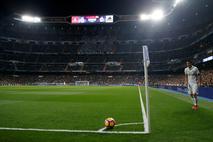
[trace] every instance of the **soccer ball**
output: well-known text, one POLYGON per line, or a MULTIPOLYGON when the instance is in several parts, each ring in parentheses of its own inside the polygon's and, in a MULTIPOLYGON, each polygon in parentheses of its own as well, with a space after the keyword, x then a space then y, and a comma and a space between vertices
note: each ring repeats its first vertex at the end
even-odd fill
POLYGON ((116 122, 113 118, 107 118, 104 123, 106 128, 111 129, 115 126, 116 122))

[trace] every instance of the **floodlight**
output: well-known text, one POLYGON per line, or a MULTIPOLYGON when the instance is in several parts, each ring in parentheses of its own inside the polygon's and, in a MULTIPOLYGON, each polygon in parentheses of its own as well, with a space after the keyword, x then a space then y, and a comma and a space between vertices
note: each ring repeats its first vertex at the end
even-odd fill
POLYGON ((36 23, 40 23, 41 22, 41 18, 39 17, 35 17, 27 15, 23 15, 21 18, 21 20, 25 22, 36 23))
POLYGON ((147 14, 141 14, 140 16, 140 20, 144 21, 152 19, 151 18, 151 16, 147 14))
POLYGON ((151 19, 155 21, 162 20, 164 17, 164 13, 161 9, 157 9, 156 11, 155 9, 151 15, 151 19))
POLYGON ((140 20, 145 21, 151 20, 156 21, 162 20, 165 16, 163 10, 159 9, 154 10, 151 14, 141 14, 140 16, 140 20))

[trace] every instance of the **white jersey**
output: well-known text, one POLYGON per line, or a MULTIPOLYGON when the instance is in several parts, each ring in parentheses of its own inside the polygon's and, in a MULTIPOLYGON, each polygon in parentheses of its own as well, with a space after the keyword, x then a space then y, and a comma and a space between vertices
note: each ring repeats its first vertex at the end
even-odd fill
POLYGON ((184 74, 188 76, 188 83, 191 84, 197 84, 197 76, 199 73, 199 71, 197 67, 193 66, 191 68, 187 67, 188 68, 185 68, 184 72, 186 73, 184 74))

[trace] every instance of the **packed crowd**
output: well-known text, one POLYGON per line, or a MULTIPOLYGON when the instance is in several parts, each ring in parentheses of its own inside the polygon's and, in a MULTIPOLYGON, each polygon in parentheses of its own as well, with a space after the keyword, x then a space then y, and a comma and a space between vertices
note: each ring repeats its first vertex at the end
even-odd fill
MULTIPOLYGON (((150 77, 150 84, 155 85, 161 85, 178 86, 183 86, 185 82, 185 78, 184 74, 178 74, 176 75, 154 75, 150 77)), ((205 71, 201 71, 201 75, 202 76, 198 77, 198 82, 200 86, 211 86, 212 88, 213 84, 213 70, 203 70, 205 71)))
POLYGON ((74 85, 76 81, 89 81, 89 84, 96 85, 102 85, 129 84, 136 84, 136 83, 141 81, 142 80, 142 76, 138 76, 134 75, 131 76, 127 75, 122 75, 124 76, 118 75, 114 76, 108 75, 78 75, 80 76, 72 75, 0 75, 0 85, 26 85, 43 84, 47 83, 48 84, 60 84, 60 83, 68 85, 74 85))
MULTIPOLYGON (((143 76, 139 75, 77 75, 79 76, 73 75, 7 75, 1 74, 0 77, 0 85, 32 85, 45 83, 48 84, 59 84, 61 83, 65 85, 74 85, 76 80, 77 81, 88 81, 92 85, 122 85, 139 84, 137 83, 143 84, 144 80, 143 76)), ((184 74, 175 74, 171 75, 150 75, 149 78, 149 84, 152 86, 162 85, 179 86, 183 86, 185 78, 184 74)), ((204 70, 206 71, 201 71, 201 80, 200 85, 203 86, 208 86, 213 87, 213 70, 204 70)))

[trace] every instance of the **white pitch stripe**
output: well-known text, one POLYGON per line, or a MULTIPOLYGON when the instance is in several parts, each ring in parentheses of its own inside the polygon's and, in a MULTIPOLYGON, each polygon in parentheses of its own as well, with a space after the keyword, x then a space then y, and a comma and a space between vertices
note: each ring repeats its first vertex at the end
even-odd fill
POLYGON ((132 123, 124 123, 115 125, 115 127, 122 126, 130 125, 134 125, 145 124, 142 122, 134 122, 132 123))
POLYGON ((105 127, 100 129, 99 128, 98 132, 102 132, 108 128, 105 127))
POLYGON ((139 131, 102 131, 86 130, 77 130, 61 129, 46 129, 30 128, 14 128, 0 127, 0 130, 18 131, 30 131, 45 132, 62 132, 77 133, 95 133, 99 134, 97 133, 102 134, 148 134, 147 132, 139 131))
MULTIPOLYGON (((115 125, 115 127, 123 126, 132 125, 136 125, 143 124, 143 122, 134 122, 132 123, 123 123, 115 125)), ((101 132, 105 130, 107 130, 107 128, 105 127, 100 129, 97 131, 101 132)))
POLYGON ((141 131, 101 131, 103 132, 98 132, 96 133, 110 134, 149 134, 147 132, 141 131))
POLYGON ((147 115, 146 114, 144 105, 141 92, 140 86, 138 86, 138 90, 140 98, 140 102, 141 106, 142 115, 144 123, 144 130, 147 134, 149 130, 148 129, 148 124, 147 115))

